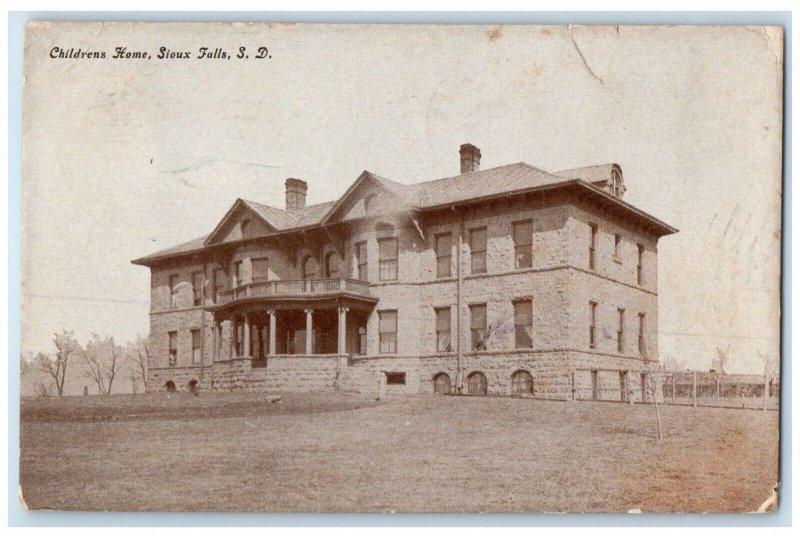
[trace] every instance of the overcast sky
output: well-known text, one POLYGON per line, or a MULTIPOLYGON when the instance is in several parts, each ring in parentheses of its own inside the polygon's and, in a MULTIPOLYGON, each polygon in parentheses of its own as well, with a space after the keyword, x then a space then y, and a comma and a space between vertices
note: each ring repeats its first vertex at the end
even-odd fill
POLYGON ((283 180, 295 176, 309 182, 308 204, 338 198, 364 169, 406 184, 458 174, 458 145, 468 141, 482 149, 482 168, 524 161, 549 171, 609 162, 621 164, 627 188, 625 200, 681 230, 659 242, 660 357, 674 357, 706 370, 719 347, 731 346, 731 370, 761 371, 760 352, 778 358, 779 314, 782 41, 779 33, 758 28, 575 27, 481 27, 226 25, 139 25, 125 23, 45 26, 29 32, 26 48, 23 207, 23 351, 51 350, 52 332, 72 328, 83 343, 93 331, 123 341, 148 332, 149 271, 130 260, 210 232, 237 197, 284 207, 283 180), (243 45, 253 57, 259 45, 268 47, 270 59, 158 60, 155 56, 162 45, 174 51, 223 48, 232 55, 243 45), (104 60, 50 59, 50 51, 55 47, 107 52, 104 60), (111 59, 118 46, 151 53, 152 60, 111 59))

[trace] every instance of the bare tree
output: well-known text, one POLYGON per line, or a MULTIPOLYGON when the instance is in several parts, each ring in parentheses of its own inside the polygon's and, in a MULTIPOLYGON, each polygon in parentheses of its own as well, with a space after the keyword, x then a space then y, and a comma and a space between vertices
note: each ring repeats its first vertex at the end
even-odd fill
MULTIPOLYGON (((129 354, 132 362, 138 367, 140 374, 140 378, 146 387, 150 355, 149 348, 150 350, 148 338, 137 336, 136 340, 129 345, 129 354)), ((132 376, 135 371, 132 367, 132 376)))
MULTIPOLYGON (((644 373, 644 384, 643 391, 645 396, 649 396, 654 406, 656 416, 657 428, 657 438, 659 441, 663 439, 663 434, 662 423, 658 399, 659 395, 658 389, 661 384, 662 373, 665 367, 661 364, 658 371, 649 371, 644 373)), ((642 348, 642 357, 646 363, 651 362, 658 362, 658 356, 653 347, 649 341, 651 335, 645 335, 642 348)))
POLYGON ((677 359, 673 357, 667 357, 662 361, 663 369, 668 372, 681 372, 687 369, 686 361, 677 359))
POLYGON ((73 331, 68 331, 64 330, 62 334, 55 334, 53 342, 57 350, 56 355, 50 356, 40 352, 37 356, 37 361, 43 371, 53 378, 57 393, 59 397, 63 396, 64 382, 70 358, 81 351, 80 346, 73 336, 73 331))
POLYGON ((658 441, 663 439, 662 423, 658 399, 658 387, 661 382, 661 373, 663 370, 663 366, 662 369, 656 372, 649 372, 645 374, 645 391, 651 398, 655 409, 657 421, 657 429, 658 441))
POLYGON ((38 381, 35 386, 35 396, 38 397, 43 398, 47 397, 48 398, 52 396, 53 382, 46 383, 43 381, 38 381))
POLYGON ((725 350, 719 347, 716 348, 717 358, 712 363, 712 370, 714 371, 717 388, 717 397, 721 399, 722 393, 722 383, 730 358, 730 345, 729 343, 725 350))
POLYGON ((92 338, 86 345, 85 355, 87 372, 88 377, 96 384, 100 393, 106 395, 111 394, 114 380, 117 374, 124 364, 124 355, 119 347, 115 343, 113 337, 109 337, 102 339, 97 335, 93 333, 92 338))

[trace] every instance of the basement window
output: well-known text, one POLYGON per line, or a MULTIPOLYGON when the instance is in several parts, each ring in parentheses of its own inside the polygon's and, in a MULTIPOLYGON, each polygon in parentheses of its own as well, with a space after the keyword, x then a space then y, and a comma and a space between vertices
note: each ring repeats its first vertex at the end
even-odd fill
POLYGON ((406 385, 406 372, 386 372, 386 381, 387 385, 406 385))

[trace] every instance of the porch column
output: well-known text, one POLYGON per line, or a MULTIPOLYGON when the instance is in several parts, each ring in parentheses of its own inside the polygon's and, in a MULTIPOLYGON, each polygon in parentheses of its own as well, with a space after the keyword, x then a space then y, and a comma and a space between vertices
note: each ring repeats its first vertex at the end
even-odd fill
POLYGON ((268 310, 269 322, 269 355, 272 356, 276 354, 276 314, 275 310, 268 310))
POLYGON ((313 323, 312 319, 313 309, 309 308, 305 310, 306 316, 306 331, 305 354, 309 355, 313 353, 313 323))
POLYGON ((251 337, 250 330, 251 332, 250 322, 250 318, 248 314, 245 314, 244 318, 243 339, 243 356, 247 357, 251 357, 251 337))
POLYGON ((230 330, 231 332, 229 344, 229 358, 232 358, 236 356, 238 336, 238 325, 236 316, 232 316, 230 322, 230 330))
POLYGON ((346 320, 348 309, 350 308, 344 305, 340 305, 338 309, 338 348, 337 350, 339 355, 346 355, 346 320))
POLYGON ((222 338, 221 331, 221 322, 215 319, 214 324, 214 344, 212 357, 213 357, 212 361, 219 361, 221 353, 221 342, 222 338))

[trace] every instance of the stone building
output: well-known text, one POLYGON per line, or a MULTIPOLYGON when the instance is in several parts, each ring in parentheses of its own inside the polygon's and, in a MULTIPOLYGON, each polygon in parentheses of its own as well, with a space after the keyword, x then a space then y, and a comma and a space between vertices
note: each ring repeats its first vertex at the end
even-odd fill
POLYGON ((337 201, 306 206, 307 183, 294 177, 285 181, 285 209, 238 199, 210 233, 187 243, 132 261, 151 270, 151 362, 147 390, 233 390, 285 391, 332 390, 398 393, 532 394, 555 398, 641 398, 643 374, 657 368, 657 239, 678 231, 622 200, 626 189, 619 165, 607 164, 549 173, 523 162, 480 171, 480 150, 469 143, 460 147, 460 175, 406 186, 365 170, 337 201))

